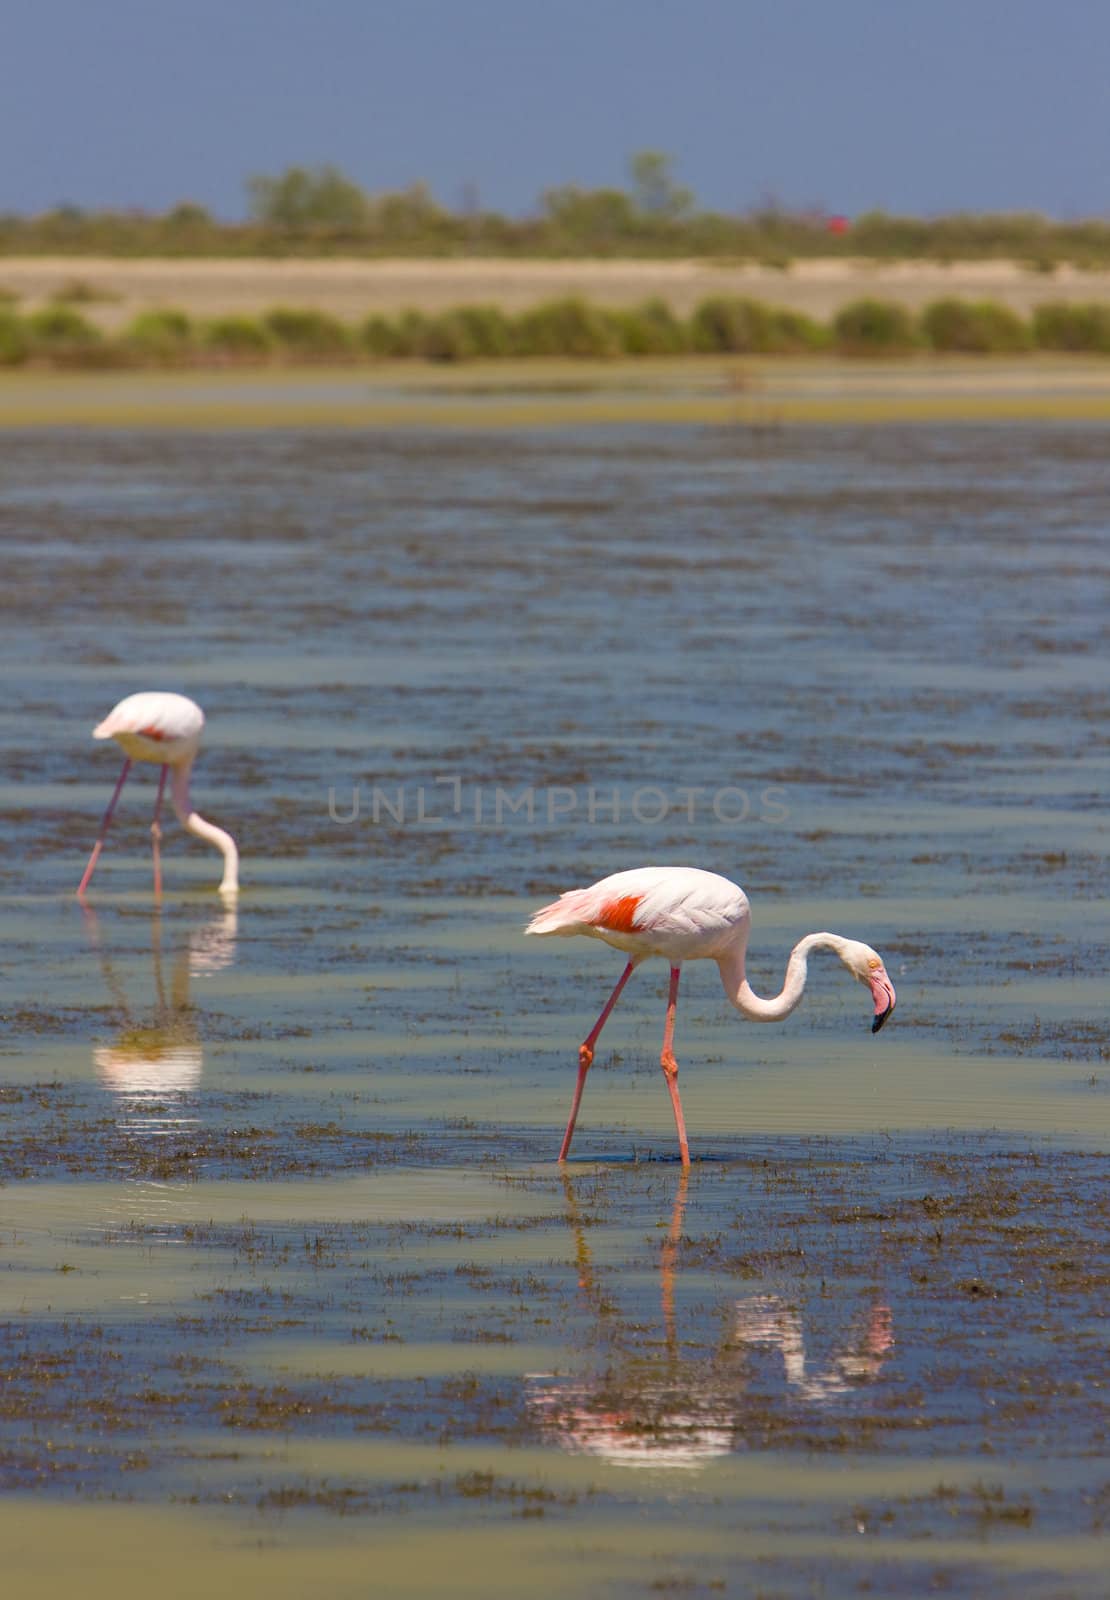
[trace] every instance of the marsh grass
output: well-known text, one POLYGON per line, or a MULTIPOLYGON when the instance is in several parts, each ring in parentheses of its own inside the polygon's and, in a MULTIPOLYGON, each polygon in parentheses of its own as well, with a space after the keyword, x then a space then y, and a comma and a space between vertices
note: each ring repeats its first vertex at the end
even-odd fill
POLYGON ((562 355, 581 358, 611 357, 620 353, 619 325, 612 316, 580 299, 571 297, 559 300, 526 311, 515 320, 513 331, 513 353, 520 356, 537 357, 562 355))
POLYGON ((99 341, 102 336, 97 327, 68 305, 60 303, 53 303, 30 314, 26 319, 26 326, 32 339, 36 344, 47 346, 87 345, 99 341))
POLYGON ((626 312, 614 313, 621 343, 622 354, 633 356, 650 356, 683 354, 691 350, 691 336, 689 326, 676 316, 661 298, 653 298, 626 312))
POLYGON ((127 341, 106 338, 98 327, 68 305, 52 303, 28 315, 22 322, 22 331, 27 343, 26 360, 50 365, 75 368, 112 368, 133 364, 127 341))
POLYGON ((1028 325, 1008 307, 990 302, 968 302, 955 299, 946 299, 929 304, 921 315, 920 324, 925 343, 936 351, 983 354, 1017 353, 1028 349, 1034 341, 1028 325))
POLYGON ((317 310, 280 307, 267 313, 262 320, 265 329, 279 347, 300 360, 332 360, 352 357, 357 352, 353 333, 343 322, 327 313, 317 310))
POLYGON ((245 316, 226 316, 211 320, 202 327, 200 334, 200 345, 204 353, 221 361, 236 361, 246 363, 267 361, 273 353, 275 341, 269 330, 257 319, 245 316))
POLYGON ((0 366, 17 366, 27 360, 30 354, 31 342, 25 323, 11 311, 0 305, 0 366))
POLYGON ((462 361, 505 357, 513 354, 513 333, 511 321, 497 308, 490 306, 465 306, 424 321, 422 327, 410 323, 402 339, 402 348, 396 353, 417 355, 433 361, 462 361))
POLYGON ((183 311, 173 309, 142 311, 129 325, 124 333, 125 341, 140 360, 156 364, 181 365, 189 359, 194 345, 193 326, 190 318, 183 311))
POLYGON ((833 323, 833 333, 838 351, 847 355, 904 354, 920 344, 921 336, 911 312, 900 304, 867 298, 852 302, 837 313, 833 323))
POLYGON ((1001 303, 946 298, 929 304, 919 316, 899 303, 864 297, 842 308, 828 324, 800 312, 742 297, 715 295, 704 300, 684 319, 658 297, 621 311, 572 296, 537 305, 514 316, 491 304, 462 305, 434 315, 411 309, 393 317, 376 313, 357 325, 316 309, 278 306, 259 318, 231 315, 195 322, 183 310, 169 307, 140 312, 122 332, 105 333, 73 306, 55 301, 26 315, 0 302, 0 366, 120 367, 333 364, 421 361, 445 365, 535 359, 592 360, 674 358, 690 355, 800 357, 825 353, 856 359, 930 353, 1006 357, 1039 350, 1098 355, 1110 355, 1110 305, 1057 303, 1039 306, 1028 321, 1001 303))
POLYGON ((828 330, 803 313, 767 305, 748 299, 713 297, 701 303, 690 320, 689 348, 704 353, 752 354, 798 354, 812 352, 826 347, 830 341, 828 330))
POLYGON ((1032 320, 1032 337, 1038 348, 1061 351, 1110 354, 1110 306, 1099 304, 1080 304, 1048 303, 1035 308, 1032 320))

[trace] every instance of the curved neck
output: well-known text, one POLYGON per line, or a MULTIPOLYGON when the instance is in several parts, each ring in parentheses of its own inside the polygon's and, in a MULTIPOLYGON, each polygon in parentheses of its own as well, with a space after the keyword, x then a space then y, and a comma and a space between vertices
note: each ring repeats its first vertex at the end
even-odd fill
POLYGON ((219 892, 224 895, 236 895, 238 891, 238 851, 234 839, 226 832, 202 817, 191 808, 189 789, 191 766, 190 761, 172 767, 171 794, 173 807, 183 827, 190 833, 217 847, 223 856, 224 870, 219 892))
POLYGON ((806 985, 808 954, 816 948, 831 948, 839 955, 846 942, 841 936, 825 932, 806 935, 790 952, 782 989, 777 996, 767 999, 757 996, 746 979, 744 946, 738 943, 717 960, 723 984, 727 996, 736 1009, 749 1020, 771 1022, 783 1019, 791 1014, 801 1000, 806 985))

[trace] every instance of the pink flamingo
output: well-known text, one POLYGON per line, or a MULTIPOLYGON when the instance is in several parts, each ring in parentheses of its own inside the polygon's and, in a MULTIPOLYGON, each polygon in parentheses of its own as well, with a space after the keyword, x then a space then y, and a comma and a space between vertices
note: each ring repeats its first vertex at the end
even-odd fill
POLYGON ((810 933, 795 946, 789 957, 782 991, 774 999, 761 999, 752 990, 745 976, 745 956, 750 928, 750 906, 740 887, 717 874, 686 867, 647 867, 616 873, 586 888, 571 890, 535 914, 526 930, 527 934, 568 936, 580 934, 599 939, 628 954, 629 961, 589 1035, 579 1049, 578 1078, 559 1161, 567 1159, 586 1078, 594 1057, 594 1046, 627 981, 640 962, 651 956, 663 957, 670 962, 670 986, 661 1062, 673 1109, 683 1165, 689 1165, 689 1151, 677 1080, 678 1069, 672 1047, 681 964, 687 960, 712 959, 717 962, 727 997, 742 1015, 754 1021, 777 1021, 789 1015, 800 1002, 806 983, 808 955, 815 949, 831 948, 856 979, 870 987, 874 1003, 873 1034, 881 1028, 896 1004, 895 989, 877 952, 866 944, 827 932, 810 933))
POLYGON ((161 831, 160 816, 167 774, 171 774, 171 800, 175 813, 187 831, 219 848, 225 865, 218 892, 227 897, 238 893, 238 850, 231 836, 190 809, 189 781, 205 719, 201 708, 191 700, 176 693, 146 692, 131 695, 120 702, 92 732, 97 740, 112 738, 123 748, 126 758, 77 893, 83 896, 93 874, 116 805, 134 759, 159 764, 161 771, 152 824, 154 891, 160 897, 162 889, 160 850, 161 831))

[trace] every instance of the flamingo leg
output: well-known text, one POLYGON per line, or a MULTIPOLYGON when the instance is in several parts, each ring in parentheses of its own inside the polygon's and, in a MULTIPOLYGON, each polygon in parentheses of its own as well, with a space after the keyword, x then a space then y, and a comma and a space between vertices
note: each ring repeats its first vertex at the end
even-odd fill
POLYGON ((151 827, 153 858, 154 884, 154 893, 156 898, 160 898, 162 893, 162 882, 160 852, 160 844, 162 836, 160 817, 168 770, 168 765, 162 764, 160 771, 160 779, 151 827))
POLYGON ((675 1267, 678 1248, 680 1241, 689 1180, 688 1170, 684 1168, 680 1178, 670 1226, 661 1254, 661 1298, 666 1344, 668 1356, 673 1359, 677 1357, 678 1351, 675 1305, 675 1267))
POLYGON ((673 1053, 673 1040, 678 990, 681 971, 679 966, 671 966, 670 985, 661 1063, 672 1105, 679 1142, 683 1168, 690 1166, 690 1157, 683 1113, 678 1088, 678 1066, 673 1053))
POLYGON ((607 1002, 589 1035, 580 1047, 578 1076, 570 1114, 559 1157, 560 1162, 565 1160, 569 1152, 587 1074, 594 1057, 594 1046, 624 987, 636 966, 635 960, 630 960, 616 984, 607 1002))
POLYGON ((131 758, 126 758, 111 800, 104 815, 92 853, 77 891, 77 897, 83 896, 89 882, 102 849, 109 824, 131 766, 131 758))

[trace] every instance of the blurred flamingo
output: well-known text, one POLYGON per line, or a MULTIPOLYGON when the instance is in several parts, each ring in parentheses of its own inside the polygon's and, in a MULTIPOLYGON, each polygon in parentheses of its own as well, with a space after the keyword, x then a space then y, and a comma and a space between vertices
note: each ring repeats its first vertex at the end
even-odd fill
POLYGON ((77 893, 83 896, 95 869, 116 804, 134 759, 158 764, 161 771, 151 830, 153 843, 154 893, 160 897, 162 889, 160 850, 161 833, 160 816, 167 774, 171 774, 171 803, 185 830, 216 846, 222 852, 224 867, 219 893, 230 897, 238 893, 238 851, 232 836, 191 810, 189 781, 205 719, 200 707, 183 695, 164 692, 142 692, 123 699, 93 731, 94 739, 116 739, 126 758, 77 893))
POLYGON ((781 993, 772 999, 762 999, 753 992, 745 976, 745 956, 750 928, 750 906, 743 889, 725 878, 700 869, 681 867, 647 867, 616 873, 586 888, 569 891, 534 915, 525 933, 561 936, 582 935, 597 938, 628 954, 630 959, 589 1035, 580 1047, 578 1077, 559 1160, 567 1159, 586 1077, 593 1060, 595 1043, 635 967, 649 957, 662 957, 670 962, 670 985, 661 1062, 672 1104, 683 1166, 690 1164, 689 1149, 677 1083, 678 1067, 672 1050, 680 968, 685 960, 710 959, 717 961, 727 998, 743 1016, 759 1022, 785 1019, 798 1005, 806 985, 808 955, 815 949, 831 948, 855 978, 870 988, 874 1004, 873 1033, 880 1030, 896 1004, 896 992, 879 955, 868 945, 827 932, 810 933, 791 950, 781 993))

